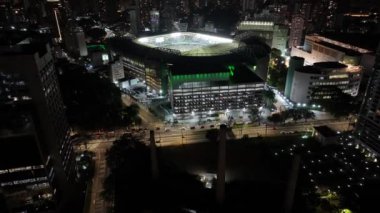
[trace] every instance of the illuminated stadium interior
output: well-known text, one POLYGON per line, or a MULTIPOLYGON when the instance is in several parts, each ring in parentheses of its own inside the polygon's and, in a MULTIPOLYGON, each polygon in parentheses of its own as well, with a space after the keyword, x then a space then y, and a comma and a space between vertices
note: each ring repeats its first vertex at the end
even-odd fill
POLYGON ((140 44, 146 46, 154 48, 165 48, 174 50, 179 51, 181 55, 190 56, 207 56, 222 55, 230 53, 234 49, 238 48, 238 43, 231 39, 208 35, 204 34, 187 32, 177 32, 168 34, 155 36, 139 38, 134 41, 140 44))

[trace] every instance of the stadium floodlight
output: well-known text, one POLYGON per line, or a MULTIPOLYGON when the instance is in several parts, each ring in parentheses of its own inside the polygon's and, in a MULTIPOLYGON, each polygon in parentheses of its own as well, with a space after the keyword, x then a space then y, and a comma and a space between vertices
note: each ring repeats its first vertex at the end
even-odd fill
POLYGON ((139 38, 138 41, 142 43, 147 43, 148 42, 148 38, 144 37, 143 38, 139 38))
POLYGON ((155 39, 156 44, 157 43, 161 43, 164 42, 165 38, 164 40, 164 37, 159 37, 155 39))
POLYGON ((170 36, 173 37, 178 37, 182 35, 180 32, 175 32, 177 33, 171 33, 170 36))

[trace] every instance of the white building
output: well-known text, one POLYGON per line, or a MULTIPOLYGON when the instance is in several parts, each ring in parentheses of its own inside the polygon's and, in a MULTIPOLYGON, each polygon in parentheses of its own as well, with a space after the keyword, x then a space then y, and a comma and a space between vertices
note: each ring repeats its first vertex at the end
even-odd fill
POLYGON ((125 76, 124 72, 124 68, 123 64, 121 60, 118 60, 111 64, 110 69, 111 78, 112 82, 117 83, 118 81, 119 80, 124 78, 125 76))
POLYGON ((151 12, 150 10, 150 18, 151 28, 152 32, 158 32, 159 30, 159 26, 160 22, 159 24, 160 15, 159 11, 155 9, 154 8, 151 12))
POLYGON ((331 90, 334 85, 345 93, 349 94, 352 96, 357 96, 361 80, 362 68, 359 66, 349 66, 336 62, 322 62, 320 63, 316 63, 312 66, 304 66, 295 70, 293 77, 292 85, 290 91, 290 98, 294 103, 305 104, 314 103, 322 99, 331 99, 335 91, 331 90))
POLYGON ((237 30, 241 33, 249 33, 253 35, 251 36, 256 36, 264 40, 271 48, 275 48, 280 50, 283 51, 285 50, 288 39, 288 32, 289 30, 287 26, 282 25, 278 25, 273 22, 269 21, 241 21, 237 27, 237 30))
POLYGON ((307 35, 303 46, 291 49, 291 56, 295 56, 305 58, 305 65, 311 65, 318 62, 333 61, 351 65, 355 66, 360 64, 362 55, 365 54, 371 53, 371 51, 366 49, 345 43, 322 36, 315 34, 311 35, 307 35))

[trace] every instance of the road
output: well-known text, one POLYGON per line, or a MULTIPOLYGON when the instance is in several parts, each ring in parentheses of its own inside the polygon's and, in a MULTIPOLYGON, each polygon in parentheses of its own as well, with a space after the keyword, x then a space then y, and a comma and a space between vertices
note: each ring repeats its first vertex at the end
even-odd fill
POLYGON ((103 184, 104 180, 108 174, 106 167, 106 163, 105 154, 107 150, 112 144, 112 142, 117 138, 110 138, 106 139, 98 139, 90 141, 87 146, 88 150, 95 153, 95 173, 93 178, 92 183, 91 195, 86 195, 91 197, 91 204, 89 209, 89 213, 102 213, 107 212, 107 207, 113 204, 108 203, 101 197, 101 193, 103 190, 103 184))
POLYGON ((123 104, 127 106, 128 106, 134 103, 135 104, 137 104, 140 108, 139 112, 139 116, 142 120, 143 126, 147 127, 148 128, 154 128, 157 126, 163 125, 162 124, 162 122, 150 112, 149 111, 147 108, 147 107, 131 98, 130 96, 126 95, 123 94, 122 99, 123 104))
MULTIPOLYGON (((187 129, 181 130, 182 126, 174 127, 167 126, 170 130, 166 132, 163 124, 143 106, 127 96, 123 96, 123 103, 128 106, 132 103, 137 103, 140 107, 140 116, 143 121, 143 126, 155 130, 156 141, 158 141, 157 146, 176 146, 186 144, 207 142, 206 133, 210 128, 210 124, 206 125, 202 129, 198 126, 193 129, 185 128, 187 129), (160 126, 160 130, 155 129, 160 126)), ((121 136, 125 132, 124 128, 110 132, 103 132, 99 133, 101 138, 90 140, 87 144, 88 150, 93 152, 96 154, 95 161, 95 173, 92 186, 91 197, 90 213, 99 213, 107 212, 107 208, 112 205, 103 200, 100 194, 103 190, 103 182, 108 174, 106 166, 105 154, 112 144, 113 141, 121 136)), ((250 137, 265 136, 272 136, 281 135, 281 131, 305 131, 317 125, 327 125, 336 130, 344 131, 349 129, 348 121, 329 119, 331 120, 317 120, 309 122, 302 122, 287 124, 285 126, 277 125, 275 129, 271 126, 260 125, 260 126, 248 124, 249 125, 243 125, 242 128, 235 128, 232 130, 236 138, 240 138, 245 134, 250 137)), ((144 142, 148 143, 150 139, 146 138, 144 142)), ((146 137, 148 137, 149 133, 145 132, 146 137)))
MULTIPOLYGON (((286 131, 296 131, 300 132, 304 131, 311 130, 313 126, 323 125, 327 125, 334 129, 338 131, 345 131, 349 129, 348 121, 325 120, 323 121, 314 121, 305 123, 301 122, 293 124, 288 124, 285 126, 276 126, 275 129, 271 126, 267 126, 263 125, 259 126, 252 126, 248 125, 241 128, 233 128, 233 132, 236 138, 240 138, 245 134, 251 137, 257 137, 258 135, 265 136, 276 136, 281 135, 281 132, 286 131)), ((207 140, 205 136, 207 131, 211 128, 208 127, 204 129, 189 129, 183 130, 176 128, 177 129, 172 129, 168 132, 161 130, 155 130, 155 137, 158 146, 173 146, 194 143, 206 142, 207 140)), ((146 138, 147 143, 149 138, 146 138)))

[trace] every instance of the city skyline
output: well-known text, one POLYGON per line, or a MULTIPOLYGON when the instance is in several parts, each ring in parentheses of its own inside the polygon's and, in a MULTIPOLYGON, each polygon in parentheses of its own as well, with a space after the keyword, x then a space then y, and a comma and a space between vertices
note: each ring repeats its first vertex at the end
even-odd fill
POLYGON ((266 212, 303 213, 313 212, 366 213, 378 208, 377 199, 380 194, 380 6, 376 0, 193 0, 0 0, 0 212, 52 212, 115 213, 136 212, 254 212, 264 208, 266 212))

